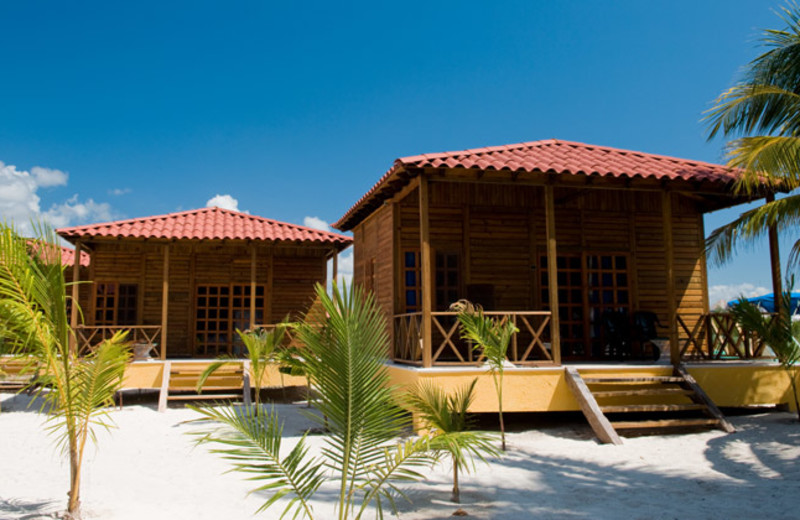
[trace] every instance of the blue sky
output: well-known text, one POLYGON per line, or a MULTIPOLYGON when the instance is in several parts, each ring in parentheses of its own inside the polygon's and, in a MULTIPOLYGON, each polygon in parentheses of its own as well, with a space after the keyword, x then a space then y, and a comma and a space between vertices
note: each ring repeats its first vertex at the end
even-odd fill
MULTIPOLYGON (((0 7, 4 28, 0 50, 0 161, 5 164, 0 172, 0 210, 6 218, 39 213, 59 224, 161 213, 204 206, 214 195, 229 195, 243 211, 301 224, 307 216, 333 222, 370 187, 398 156, 535 140, 552 137, 716 162, 721 160, 723 141, 707 142, 701 117, 716 96, 735 81, 742 66, 759 53, 760 30, 782 25, 774 11, 780 2, 724 1, 512 2, 398 2, 394 3, 272 2, 3 2, 0 7)), ((710 285, 769 287, 768 261, 762 247, 722 269, 710 270, 710 285)), ((707 216, 707 231, 735 217, 743 208, 707 216)))

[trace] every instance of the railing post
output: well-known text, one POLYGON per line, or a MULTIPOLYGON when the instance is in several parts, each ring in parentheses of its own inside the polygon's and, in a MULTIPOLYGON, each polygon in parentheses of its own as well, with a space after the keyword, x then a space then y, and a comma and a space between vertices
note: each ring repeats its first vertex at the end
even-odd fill
POLYGON ((554 188, 549 184, 544 186, 545 209, 548 274, 548 290, 549 306, 551 313, 550 327, 551 347, 553 362, 557 365, 561 365, 559 310, 557 264, 557 249, 556 234, 554 188))

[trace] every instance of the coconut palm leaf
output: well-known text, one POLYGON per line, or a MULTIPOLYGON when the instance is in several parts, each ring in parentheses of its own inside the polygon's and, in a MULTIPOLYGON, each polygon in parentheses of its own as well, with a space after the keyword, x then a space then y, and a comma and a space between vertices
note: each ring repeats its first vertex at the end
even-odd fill
MULTIPOLYGON (((706 250, 710 261, 718 266, 725 263, 733 254, 737 250, 743 247, 753 247, 759 238, 765 236, 769 226, 775 226, 779 232, 794 231, 800 223, 800 196, 795 195, 776 200, 743 213, 735 220, 713 231, 706 240, 706 250)), ((789 259, 789 266, 796 266, 800 260, 800 239, 793 244, 789 259)))
POLYGON ((475 459, 486 462, 486 455, 496 456, 500 453, 492 444, 496 437, 485 432, 471 431, 473 424, 468 410, 474 398, 474 389, 477 383, 477 377, 469 384, 457 390, 454 394, 449 396, 439 387, 428 381, 420 382, 408 392, 407 399, 409 406, 419 414, 422 420, 432 430, 431 449, 449 454, 453 464, 453 501, 459 502, 458 471, 468 472, 475 469, 475 459))
POLYGON ((281 515, 281 519, 292 512, 294 517, 313 518, 313 509, 309 501, 324 481, 321 461, 317 458, 308 456, 308 449, 304 435, 286 457, 281 457, 283 427, 274 410, 268 411, 261 407, 219 408, 192 408, 204 416, 204 430, 194 433, 197 444, 213 442, 224 446, 211 450, 231 462, 234 470, 250 475, 247 479, 262 483, 250 492, 269 491, 273 493, 256 512, 264 511, 285 496, 289 500, 281 515))
MULTIPOLYGON (((38 367, 40 375, 37 379, 44 404, 53 418, 49 427, 68 454, 70 462, 70 486, 68 512, 73 518, 80 515, 80 480, 85 443, 88 438, 94 439, 94 427, 110 427, 104 410, 111 402, 121 382, 125 364, 129 355, 123 334, 116 334, 83 359, 77 355, 77 339, 69 324, 67 313, 67 296, 60 250, 54 232, 45 226, 35 226, 38 238, 31 240, 21 238, 11 226, 0 224, 0 333, 16 354, 27 357, 32 365, 38 367)), ((79 311, 78 302, 71 302, 79 311)))

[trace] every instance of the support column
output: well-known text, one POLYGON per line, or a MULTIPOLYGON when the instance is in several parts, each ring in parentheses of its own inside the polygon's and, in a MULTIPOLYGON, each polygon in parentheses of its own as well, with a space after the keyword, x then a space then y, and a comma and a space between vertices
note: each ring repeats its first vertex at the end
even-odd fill
POLYGON ((337 282, 338 272, 338 251, 334 248, 332 259, 332 285, 337 282))
POLYGON ((675 295, 674 250, 674 241, 672 225, 672 202, 673 198, 671 192, 665 190, 662 194, 662 216, 663 238, 665 253, 667 314, 670 348, 670 361, 676 367, 680 362, 680 347, 678 342, 677 313, 675 295))
POLYGON ((429 216, 429 198, 428 181, 426 177, 420 175, 419 190, 420 247, 421 278, 422 320, 422 347, 423 367, 432 367, 432 279, 429 216))
POLYGON ((251 331, 255 331, 256 319, 256 292, 257 286, 256 281, 257 259, 257 252, 254 244, 250 244, 251 257, 250 261, 251 265, 250 274, 250 323, 249 327, 251 331))
POLYGON ((72 280, 73 284, 71 288, 71 303, 70 326, 72 333, 70 339, 70 349, 73 355, 77 354, 78 349, 77 332, 79 313, 80 263, 82 244, 79 239, 75 244, 74 260, 73 265, 73 275, 72 280))
POLYGON ((558 291, 557 262, 557 244, 556 235, 554 190, 553 185, 544 185, 546 232, 547 258, 548 266, 547 270, 548 276, 548 299, 551 312, 550 331, 551 329, 551 350, 554 363, 560 366, 561 362, 560 341, 560 325, 558 291))
MULTIPOLYGON (((783 306, 783 300, 782 298, 783 290, 778 235, 777 226, 771 223, 768 228, 768 236, 770 256, 771 273, 773 290, 775 307, 775 312, 779 314, 784 311, 783 306)), ((775 198, 774 192, 766 195, 766 203, 774 202, 775 198)))
POLYGON ((169 244, 165 244, 163 250, 163 267, 162 290, 162 306, 161 329, 161 343, 160 356, 162 360, 166 360, 168 323, 168 308, 169 286, 169 244))

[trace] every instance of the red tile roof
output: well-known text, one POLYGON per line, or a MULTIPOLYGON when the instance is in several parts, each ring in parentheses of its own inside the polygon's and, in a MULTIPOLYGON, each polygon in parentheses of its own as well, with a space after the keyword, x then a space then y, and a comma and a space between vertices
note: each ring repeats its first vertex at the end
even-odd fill
POLYGON ((353 239, 343 235, 278 221, 216 207, 211 207, 176 213, 59 229, 58 234, 67 239, 75 239, 87 237, 218 240, 225 239, 310 242, 337 245, 340 249, 349 245, 353 239))
MULTIPOLYGON (((62 265, 67 266, 73 266, 75 257, 75 250, 64 246, 60 246, 61 250, 61 257, 62 265)), ((80 255, 80 265, 87 268, 90 264, 90 257, 88 253, 83 250, 80 255)))
POLYGON ((607 177, 648 178, 674 180, 708 181, 727 184, 737 180, 737 173, 732 169, 719 165, 627 150, 554 139, 499 146, 471 149, 460 151, 428 154, 399 158, 377 183, 333 226, 339 229, 351 229, 354 224, 349 222, 356 212, 379 192, 383 190, 392 176, 405 169, 430 167, 437 168, 460 168, 480 170, 502 170, 524 173, 544 172, 565 175, 595 175, 607 177))
MULTIPOLYGON (((47 245, 43 245, 43 242, 32 239, 28 239, 27 242, 31 250, 37 254, 41 258, 42 256, 49 257, 52 250, 52 254, 56 254, 56 250, 50 248, 54 247, 58 247, 58 253, 60 257, 61 264, 64 266, 74 266, 75 250, 68 247, 59 245, 55 246, 49 243, 44 243, 47 245), (43 256, 43 251, 45 252, 43 256)), ((90 257, 88 253, 82 250, 80 258, 80 265, 87 268, 90 264, 90 257)))

